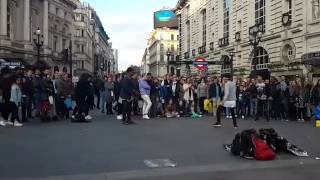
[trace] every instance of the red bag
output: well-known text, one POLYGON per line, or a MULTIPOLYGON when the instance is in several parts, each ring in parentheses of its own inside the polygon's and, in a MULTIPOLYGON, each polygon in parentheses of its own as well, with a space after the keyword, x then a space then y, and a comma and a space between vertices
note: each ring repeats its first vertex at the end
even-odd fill
POLYGON ((264 140, 257 138, 259 137, 253 136, 252 139, 253 145, 254 143, 255 149, 254 156, 256 160, 266 161, 269 160, 274 160, 276 156, 275 152, 270 148, 264 140))

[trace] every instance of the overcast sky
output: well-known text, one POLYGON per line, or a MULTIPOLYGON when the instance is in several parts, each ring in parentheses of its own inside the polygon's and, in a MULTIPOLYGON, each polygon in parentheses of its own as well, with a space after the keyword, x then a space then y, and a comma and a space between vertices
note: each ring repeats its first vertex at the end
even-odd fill
POLYGON ((113 43, 113 47, 119 49, 119 70, 123 70, 127 68, 130 64, 140 65, 143 54, 146 47, 148 34, 152 31, 153 27, 153 12, 159 10, 164 7, 175 7, 177 0, 84 0, 94 7, 100 17, 101 20, 107 33, 111 37, 110 41, 113 43))

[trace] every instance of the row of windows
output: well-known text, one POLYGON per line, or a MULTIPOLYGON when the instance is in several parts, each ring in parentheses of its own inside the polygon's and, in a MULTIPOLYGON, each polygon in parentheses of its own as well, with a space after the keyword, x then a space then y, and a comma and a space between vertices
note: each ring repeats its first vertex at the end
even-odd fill
MULTIPOLYGON (((164 53, 165 52, 164 45, 165 44, 160 44, 160 53, 164 53)), ((171 44, 171 48, 167 50, 173 51, 171 52, 175 51, 175 48, 173 44, 171 44)), ((178 50, 179 49, 179 45, 178 44, 176 50, 178 50)))
POLYGON ((66 39, 62 39, 61 41, 62 45, 61 47, 63 48, 59 49, 58 47, 59 43, 59 40, 57 36, 53 36, 52 47, 53 51, 56 52, 60 51, 64 49, 67 49, 68 47, 67 41, 66 39))

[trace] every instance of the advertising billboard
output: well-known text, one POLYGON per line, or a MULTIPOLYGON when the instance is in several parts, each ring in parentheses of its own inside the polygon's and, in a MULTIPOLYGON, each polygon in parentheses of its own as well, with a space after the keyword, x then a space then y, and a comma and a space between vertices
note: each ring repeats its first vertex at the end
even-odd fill
POLYGON ((160 28, 164 27, 171 28, 178 28, 178 20, 176 15, 173 11, 169 10, 161 10, 154 13, 154 28, 160 28))

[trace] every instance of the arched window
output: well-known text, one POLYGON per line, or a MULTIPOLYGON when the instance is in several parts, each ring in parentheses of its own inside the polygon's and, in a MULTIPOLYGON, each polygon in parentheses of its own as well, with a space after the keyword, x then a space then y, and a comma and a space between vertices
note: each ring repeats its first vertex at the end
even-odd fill
POLYGON ((232 65, 229 56, 223 56, 222 58, 223 64, 221 68, 221 74, 230 74, 232 69, 232 65))
POLYGON ((269 59, 269 57, 267 51, 262 47, 258 47, 254 53, 253 51, 253 57, 252 64, 254 69, 257 70, 268 69, 269 59))

